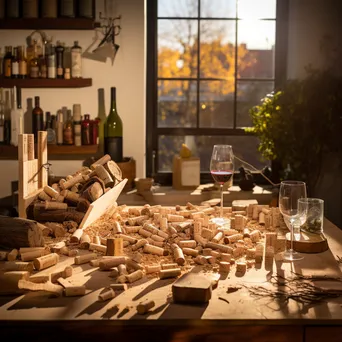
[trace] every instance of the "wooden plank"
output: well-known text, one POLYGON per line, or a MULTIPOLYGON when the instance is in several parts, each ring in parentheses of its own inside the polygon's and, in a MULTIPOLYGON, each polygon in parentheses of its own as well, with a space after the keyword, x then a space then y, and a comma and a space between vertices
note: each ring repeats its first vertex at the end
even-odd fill
POLYGON ((127 177, 118 184, 90 205, 78 229, 84 229, 105 213, 108 208, 115 203, 116 200, 125 186, 127 181, 127 177))
POLYGON ((331 326, 327 326, 323 327, 306 327, 305 330, 305 338, 304 342, 321 342, 328 338, 330 342, 340 342, 342 338, 341 339, 342 333, 342 328, 341 326, 337 327, 331 326))
POLYGON ((38 144, 37 148, 38 152, 38 188, 42 188, 48 184, 48 171, 46 167, 43 166, 47 163, 47 132, 45 131, 39 131, 38 134, 38 144))

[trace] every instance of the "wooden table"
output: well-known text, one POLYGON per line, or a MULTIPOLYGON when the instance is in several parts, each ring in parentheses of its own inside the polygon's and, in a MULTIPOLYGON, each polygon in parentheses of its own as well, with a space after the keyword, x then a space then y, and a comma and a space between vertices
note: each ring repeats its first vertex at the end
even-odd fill
MULTIPOLYGON (((7 341, 4 337, 38 341, 58 341, 91 340, 99 341, 172 341, 306 341, 342 341, 342 297, 315 305, 302 305, 290 299, 288 303, 268 298, 254 299, 243 285, 264 285, 268 276, 278 273, 288 275, 291 268, 290 263, 274 262, 272 269, 265 270, 264 263, 260 269, 251 269, 244 276, 239 278, 232 274, 219 282, 208 305, 196 306, 174 304, 171 300, 171 287, 173 280, 159 280, 155 278, 145 278, 110 301, 97 303, 97 296, 105 286, 111 283, 108 273, 95 270, 88 265, 74 266, 76 280, 86 285, 90 292, 83 297, 48 298, 45 294, 33 293, 16 296, 0 297, 0 335, 2 341, 7 341), (153 299, 156 305, 153 311, 146 315, 137 315, 135 307, 143 299, 153 299), (227 286, 241 284, 241 289, 234 293, 226 294, 227 286), (225 297, 229 303, 218 298, 225 297)), ((293 270, 304 275, 322 275, 341 277, 341 265, 336 260, 337 255, 342 256, 342 231, 326 219, 323 227, 331 249, 321 254, 306 254, 304 259, 293 264, 293 270)), ((73 260, 67 257, 62 264, 71 264, 73 260)))

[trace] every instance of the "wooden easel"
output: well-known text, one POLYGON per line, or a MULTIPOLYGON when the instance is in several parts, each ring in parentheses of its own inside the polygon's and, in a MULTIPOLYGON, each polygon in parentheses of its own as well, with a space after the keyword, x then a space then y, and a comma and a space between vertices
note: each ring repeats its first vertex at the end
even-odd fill
POLYGON ((19 218, 27 218, 26 209, 34 200, 42 190, 48 183, 48 170, 45 166, 47 162, 47 131, 38 131, 38 141, 37 150, 38 158, 35 158, 34 138, 34 134, 20 134, 18 138, 18 152, 19 176, 18 205, 19 218))

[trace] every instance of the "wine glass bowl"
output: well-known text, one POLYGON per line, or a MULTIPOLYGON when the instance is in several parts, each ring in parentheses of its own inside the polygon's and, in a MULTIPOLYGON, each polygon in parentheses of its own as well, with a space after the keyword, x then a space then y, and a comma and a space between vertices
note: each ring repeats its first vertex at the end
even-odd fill
POLYGON ((285 220, 286 220, 290 223, 291 239, 291 247, 284 252, 284 259, 290 261, 299 260, 303 258, 298 252, 294 251, 293 247, 294 233, 294 225, 297 220, 302 218, 299 211, 299 200, 306 197, 306 186, 305 182, 299 181, 284 181, 280 183, 279 200, 279 209, 285 220))
POLYGON ((232 179, 234 172, 234 157, 233 150, 231 145, 214 145, 211 158, 210 165, 210 171, 213 178, 220 186, 221 201, 220 216, 212 219, 213 222, 222 227, 230 223, 228 219, 223 217, 223 185, 232 179))

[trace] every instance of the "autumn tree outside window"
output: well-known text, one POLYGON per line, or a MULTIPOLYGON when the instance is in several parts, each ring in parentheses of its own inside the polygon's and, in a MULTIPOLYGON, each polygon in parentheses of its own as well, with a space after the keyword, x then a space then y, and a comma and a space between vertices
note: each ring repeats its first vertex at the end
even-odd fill
POLYGON ((147 175, 156 177, 160 183, 171 182, 172 157, 179 152, 182 143, 186 143, 201 160, 202 181, 212 181, 209 172, 209 163, 213 145, 222 143, 231 144, 236 155, 254 165, 261 168, 267 164, 258 151, 258 138, 245 134, 244 127, 252 126, 248 111, 253 106, 259 103, 261 98, 273 90, 275 85, 277 4, 275 0, 148 0, 147 6, 147 175))

